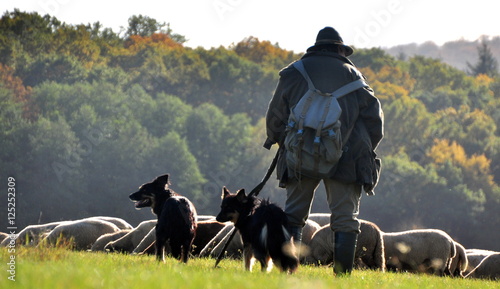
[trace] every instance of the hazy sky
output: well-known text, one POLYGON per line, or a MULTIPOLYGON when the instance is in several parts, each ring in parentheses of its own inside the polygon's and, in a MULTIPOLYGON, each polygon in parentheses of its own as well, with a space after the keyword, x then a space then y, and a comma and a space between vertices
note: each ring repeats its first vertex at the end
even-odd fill
POLYGON ((277 43, 283 48, 297 52, 303 52, 314 43, 317 32, 325 26, 332 26, 339 31, 346 44, 362 47, 390 47, 398 44, 417 43, 432 41, 439 45, 445 42, 459 39, 476 40, 482 35, 496 36, 500 35, 500 24, 498 20, 498 9, 491 5, 497 1, 476 0, 471 1, 425 0, 317 0, 300 1, 296 0, 156 0, 125 1, 89 0, 0 0, 0 8, 2 13, 18 8, 22 11, 31 12, 36 11, 42 15, 49 14, 69 24, 84 24, 98 22, 118 33, 121 27, 127 28, 129 16, 140 14, 151 17, 161 22, 167 22, 175 33, 183 35, 188 39, 187 46, 202 46, 206 48, 230 45, 250 36, 277 43))

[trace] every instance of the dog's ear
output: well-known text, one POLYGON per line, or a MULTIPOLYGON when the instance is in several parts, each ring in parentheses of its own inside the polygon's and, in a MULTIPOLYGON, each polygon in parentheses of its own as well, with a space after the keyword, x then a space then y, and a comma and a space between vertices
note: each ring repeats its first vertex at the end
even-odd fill
POLYGON ((239 202, 246 203, 247 200, 247 196, 245 194, 245 189, 240 189, 237 193, 237 198, 239 202))
POLYGON ((168 185, 169 185, 169 174, 165 174, 165 175, 158 176, 153 182, 157 183, 159 187, 164 188, 168 185))
POLYGON ((227 196, 230 195, 230 191, 224 186, 222 192, 221 199, 223 199, 227 196))

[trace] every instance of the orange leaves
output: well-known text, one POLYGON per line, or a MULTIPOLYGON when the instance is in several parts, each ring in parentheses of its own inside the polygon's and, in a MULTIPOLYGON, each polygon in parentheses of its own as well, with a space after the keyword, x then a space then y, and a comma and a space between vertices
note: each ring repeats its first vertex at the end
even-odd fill
POLYGON ((17 101, 21 102, 25 102, 27 97, 31 91, 30 87, 26 88, 23 84, 21 79, 15 76, 14 75, 14 69, 1 63, 0 64, 0 82, 13 92, 17 101))
POLYGON ((388 100, 392 101, 404 97, 408 96, 414 85, 415 79, 411 78, 409 74, 397 67, 385 65, 377 72, 374 71, 369 67, 360 68, 360 70, 368 80, 371 86, 380 100, 388 100))
POLYGON ((376 96, 382 101, 386 100, 393 101, 397 99, 399 99, 403 97, 408 97, 408 91, 404 88, 390 82, 381 82, 377 80, 374 81, 370 83, 370 85, 375 92, 376 96))
POLYGON ((175 41, 166 34, 162 33, 155 33, 150 36, 131 35, 125 42, 124 47, 134 52, 137 52, 147 47, 170 48, 183 46, 175 41))
POLYGON ((434 146, 430 149, 429 156, 437 163, 443 163, 449 160, 455 163, 461 164, 465 164, 467 157, 465 151, 462 146, 461 146, 454 141, 450 144, 450 141, 445 139, 436 139, 434 146))
POLYGON ((476 181, 481 180, 486 180, 490 186, 494 184, 494 183, 490 168, 491 161, 483 154, 479 155, 475 154, 469 157, 467 155, 463 147, 454 141, 450 143, 450 141, 445 139, 436 139, 433 147, 428 151, 428 156, 432 158, 435 164, 442 164, 448 161, 454 165, 462 168, 466 176, 476 181))
POLYGON ((33 119, 35 115, 34 109, 30 108, 28 100, 31 93, 32 89, 31 87, 24 87, 22 80, 18 77, 14 76, 14 70, 10 67, 0 63, 0 86, 3 86, 8 89, 12 92, 16 101, 23 104, 24 117, 29 119, 33 119))
POLYGON ((251 36, 246 38, 242 41, 236 44, 233 49, 238 55, 254 62, 267 65, 275 69, 280 69, 299 57, 299 55, 293 53, 293 51, 288 51, 281 48, 276 44, 272 45, 270 41, 259 41, 259 39, 251 36))

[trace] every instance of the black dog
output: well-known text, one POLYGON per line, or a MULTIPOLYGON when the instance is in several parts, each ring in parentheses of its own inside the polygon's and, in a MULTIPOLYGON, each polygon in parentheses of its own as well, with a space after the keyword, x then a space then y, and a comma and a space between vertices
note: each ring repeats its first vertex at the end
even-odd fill
POLYGON ((170 246, 172 255, 187 264, 189 255, 196 232, 197 224, 197 214, 194 205, 186 198, 177 194, 168 188, 169 182, 169 175, 167 174, 158 177, 151 182, 142 185, 137 192, 133 193, 128 197, 134 202, 137 209, 145 207, 151 207, 154 214, 158 216, 158 221, 156 227, 156 256, 158 261, 164 261, 164 255, 165 247, 168 241, 170 246))
POLYGON ((224 186, 223 192, 221 210, 215 219, 220 222, 232 221, 240 232, 244 246, 243 251, 244 262, 246 270, 251 271, 253 257, 260 262, 262 271, 271 269, 269 262, 271 259, 283 272, 292 273, 298 268, 298 260, 293 251, 293 246, 290 235, 286 229, 287 223, 287 218, 282 209, 266 200, 261 200, 252 196, 246 196, 244 189, 240 190, 235 194, 231 194, 224 186))

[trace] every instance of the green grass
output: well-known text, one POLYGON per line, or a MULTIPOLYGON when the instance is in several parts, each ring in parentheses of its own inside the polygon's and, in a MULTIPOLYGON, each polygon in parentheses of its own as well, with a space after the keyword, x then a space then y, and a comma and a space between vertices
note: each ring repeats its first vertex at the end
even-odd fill
MULTIPOLYGON (((101 288, 186 288, 201 289, 232 288, 236 289, 253 288, 279 289, 310 288, 316 289, 329 288, 374 288, 378 289, 409 288, 419 289, 424 288, 499 288, 500 281, 473 280, 431 276, 422 274, 394 273, 355 270, 350 277, 334 278, 331 268, 325 267, 301 266, 295 275, 280 274, 276 268, 269 273, 261 273, 259 265, 255 265, 253 273, 244 271, 242 261, 222 260, 218 268, 214 268, 215 259, 190 259, 189 264, 181 264, 176 260, 169 258, 166 263, 159 263, 151 256, 133 256, 129 255, 71 251, 63 248, 24 248, 15 248, 16 271, 15 282, 8 280, 9 273, 5 269, 1 269, 0 288, 35 288, 39 289, 101 288)), ((7 268, 7 263, 11 255, 6 248, 0 248, 0 252, 3 268, 7 268)))

